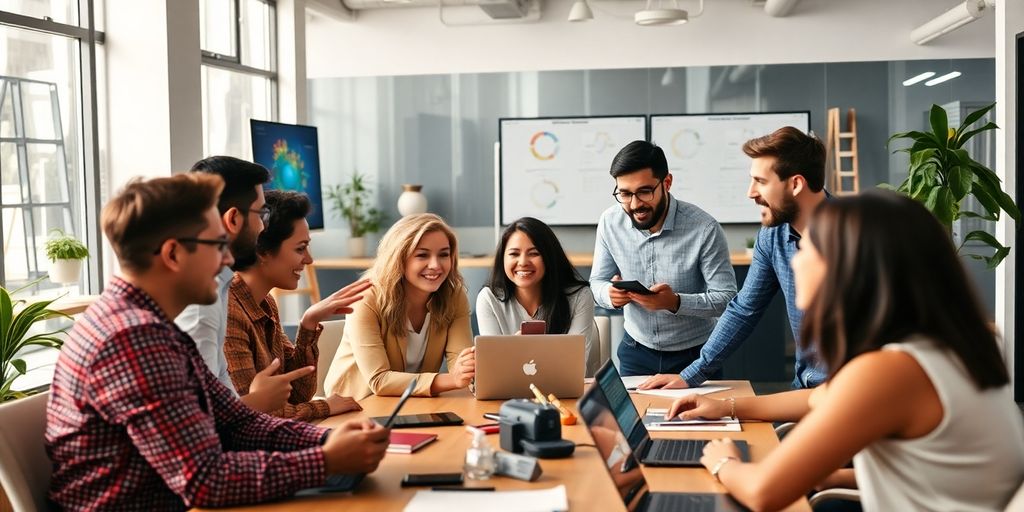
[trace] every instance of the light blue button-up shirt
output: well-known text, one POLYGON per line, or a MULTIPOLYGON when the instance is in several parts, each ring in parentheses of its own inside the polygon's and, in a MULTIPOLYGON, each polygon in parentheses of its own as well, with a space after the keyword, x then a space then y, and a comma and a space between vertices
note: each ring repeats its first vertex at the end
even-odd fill
POLYGON ((616 204, 603 212, 598 225, 590 283, 597 305, 613 310, 609 293, 612 277, 619 274, 623 280, 636 280, 649 287, 657 283, 667 283, 679 297, 681 303, 675 313, 666 310, 650 311, 634 303, 628 303, 623 307, 626 331, 633 339, 647 347, 663 351, 678 351, 698 346, 705 342, 728 303, 737 294, 737 286, 723 229, 714 218, 696 206, 676 199, 669 194, 668 213, 662 229, 656 233, 636 229, 621 206, 616 204))

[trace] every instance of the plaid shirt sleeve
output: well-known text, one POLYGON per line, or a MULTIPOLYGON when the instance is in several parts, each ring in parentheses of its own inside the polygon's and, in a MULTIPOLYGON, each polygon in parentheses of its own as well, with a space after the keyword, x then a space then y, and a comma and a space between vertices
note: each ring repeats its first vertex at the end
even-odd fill
POLYGON ((108 422, 122 427, 140 454, 173 492, 180 496, 186 506, 224 506, 262 501, 288 496, 300 489, 321 485, 324 481, 324 454, 315 441, 323 432, 308 430, 291 422, 270 419, 249 411, 239 402, 203 368, 193 368, 198 363, 179 347, 167 342, 168 330, 157 325, 139 325, 118 332, 92 362, 92 374, 88 376, 88 389, 98 413, 108 422), (237 448, 252 447, 254 451, 224 451, 215 418, 224 420, 221 434, 237 441, 237 448), (210 393, 197 393, 196 377, 210 393))

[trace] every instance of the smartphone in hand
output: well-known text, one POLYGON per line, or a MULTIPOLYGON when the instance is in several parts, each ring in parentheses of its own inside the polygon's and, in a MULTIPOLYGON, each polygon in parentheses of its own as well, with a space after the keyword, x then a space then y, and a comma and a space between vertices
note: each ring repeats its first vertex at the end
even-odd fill
POLYGON ((521 325, 520 334, 525 335, 541 335, 546 334, 546 322, 542 320, 531 320, 522 322, 521 325))
POLYGON ((653 295, 654 293, 638 281, 632 280, 634 281, 612 281, 611 285, 619 289, 624 290, 642 295, 653 295))

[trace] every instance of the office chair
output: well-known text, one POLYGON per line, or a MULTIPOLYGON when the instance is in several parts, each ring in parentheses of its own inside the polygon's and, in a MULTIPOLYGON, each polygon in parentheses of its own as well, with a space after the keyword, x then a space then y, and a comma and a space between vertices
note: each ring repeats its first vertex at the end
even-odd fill
POLYGON ((44 434, 46 423, 46 409, 49 393, 45 392, 28 397, 0 404, 0 484, 14 510, 28 512, 43 511, 47 510, 47 496, 51 475, 51 463, 45 450, 44 434))

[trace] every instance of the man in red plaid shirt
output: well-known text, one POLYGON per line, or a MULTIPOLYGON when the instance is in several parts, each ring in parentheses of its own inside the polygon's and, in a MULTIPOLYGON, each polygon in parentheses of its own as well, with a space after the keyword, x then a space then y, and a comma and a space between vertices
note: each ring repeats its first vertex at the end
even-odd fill
POLYGON ((189 303, 210 304, 217 298, 215 275, 233 262, 215 203, 224 184, 219 177, 203 173, 191 173, 130 183, 103 208, 102 227, 120 262, 122 276, 113 278, 100 298, 75 324, 57 362, 47 414, 46 447, 54 468, 49 497, 58 508, 69 510, 138 510, 147 512, 254 503, 289 496, 301 489, 323 485, 327 474, 363 473, 375 470, 388 444, 388 431, 369 420, 351 421, 332 432, 300 422, 278 419, 249 409, 209 371, 191 338, 171 322, 189 303))

